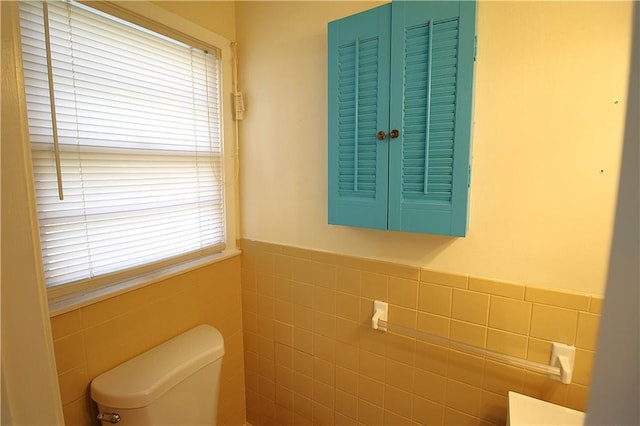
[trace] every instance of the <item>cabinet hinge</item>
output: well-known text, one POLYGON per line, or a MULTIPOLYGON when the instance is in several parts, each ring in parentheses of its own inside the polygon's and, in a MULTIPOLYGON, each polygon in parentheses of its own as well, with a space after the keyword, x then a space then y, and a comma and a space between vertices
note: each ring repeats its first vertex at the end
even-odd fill
POLYGON ((468 188, 470 188, 471 182, 471 165, 469 165, 468 168, 468 188))
POLYGON ((474 62, 476 61, 477 51, 477 35, 475 35, 474 38, 474 51, 473 58, 474 62))

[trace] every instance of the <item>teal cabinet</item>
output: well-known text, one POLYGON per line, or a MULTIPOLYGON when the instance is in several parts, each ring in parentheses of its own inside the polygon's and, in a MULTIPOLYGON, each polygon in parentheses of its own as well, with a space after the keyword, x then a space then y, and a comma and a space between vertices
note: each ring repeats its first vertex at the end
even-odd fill
POLYGON ((329 165, 328 170, 329 224, 458 236, 466 234, 469 190, 476 5, 473 1, 456 2, 396 1, 328 24, 329 165))

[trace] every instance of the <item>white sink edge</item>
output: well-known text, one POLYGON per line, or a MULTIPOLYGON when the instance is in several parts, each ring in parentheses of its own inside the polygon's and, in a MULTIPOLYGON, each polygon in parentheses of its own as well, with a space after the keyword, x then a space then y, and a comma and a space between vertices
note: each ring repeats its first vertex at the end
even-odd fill
POLYGON ((585 413, 566 407, 544 401, 511 391, 508 391, 508 413, 507 426, 538 426, 545 425, 580 426, 584 425, 585 417, 585 413))

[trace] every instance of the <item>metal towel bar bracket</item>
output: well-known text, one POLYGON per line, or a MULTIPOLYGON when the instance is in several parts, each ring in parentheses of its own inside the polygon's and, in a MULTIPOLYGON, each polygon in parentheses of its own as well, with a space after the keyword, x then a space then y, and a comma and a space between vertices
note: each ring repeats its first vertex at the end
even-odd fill
POLYGON ((376 300, 374 304, 374 310, 371 323, 372 328, 383 332, 387 331, 454 349, 492 359, 511 365, 542 373, 565 384, 571 383, 575 360, 575 347, 553 341, 549 364, 544 364, 488 350, 452 340, 414 329, 394 324, 388 321, 388 303, 376 300))

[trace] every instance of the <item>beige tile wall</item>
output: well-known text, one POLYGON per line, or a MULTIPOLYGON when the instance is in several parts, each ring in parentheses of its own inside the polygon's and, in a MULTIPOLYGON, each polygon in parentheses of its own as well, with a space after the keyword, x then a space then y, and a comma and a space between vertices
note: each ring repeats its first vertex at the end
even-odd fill
POLYGON ((414 425, 506 424, 507 391, 512 390, 581 410, 585 410, 598 328, 601 300, 590 296, 567 293, 470 276, 444 273, 413 267, 245 240, 242 244, 242 294, 248 423, 255 425, 316 425, 414 425), (389 321, 495 351, 535 361, 548 362, 551 340, 578 346, 573 384, 564 385, 537 373, 395 334, 376 332, 369 327, 374 298, 389 301, 389 321))
POLYGON ((51 321, 59 380, 66 425, 80 426, 92 424, 89 391, 90 381, 99 374, 199 324, 210 324, 219 329, 225 340, 225 356, 223 360, 218 420, 220 425, 242 425, 245 420, 245 404, 243 342, 241 309, 240 256, 191 271, 186 273, 98 303, 54 317, 51 321))

